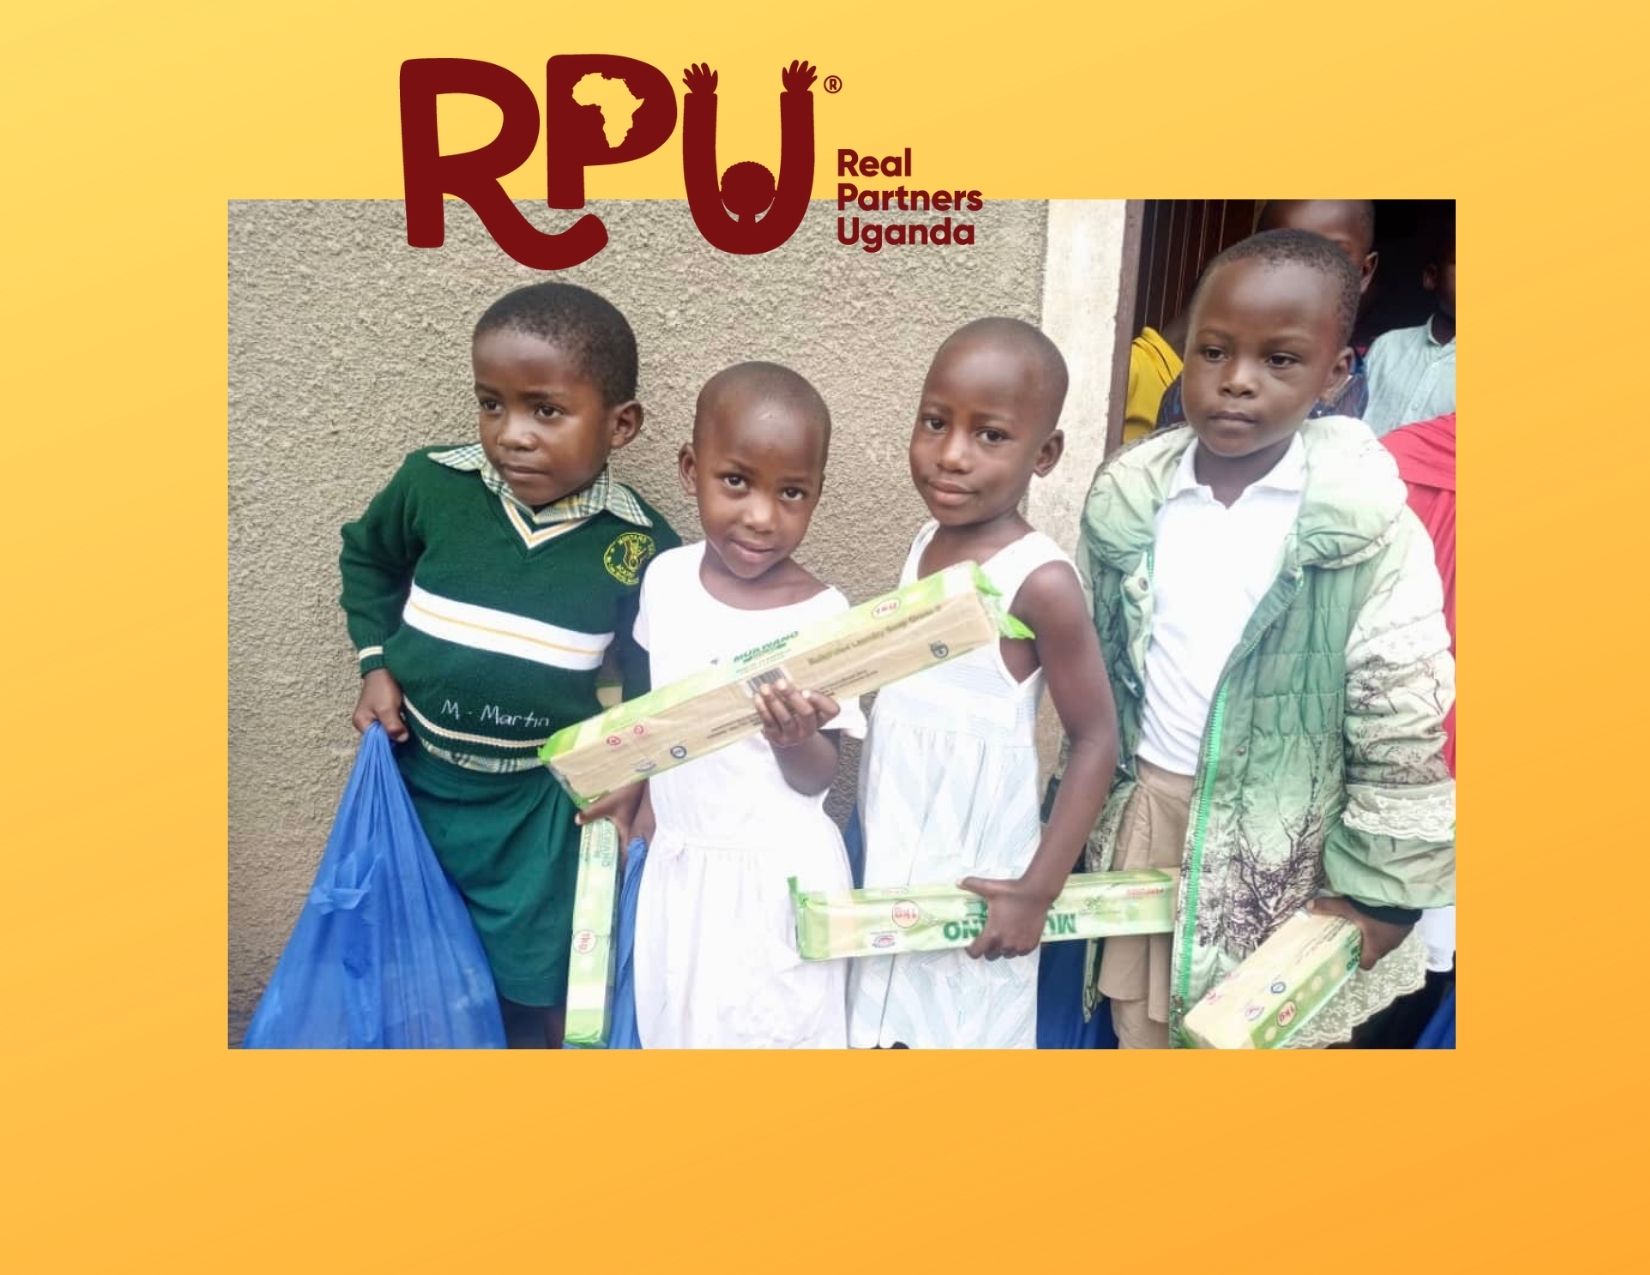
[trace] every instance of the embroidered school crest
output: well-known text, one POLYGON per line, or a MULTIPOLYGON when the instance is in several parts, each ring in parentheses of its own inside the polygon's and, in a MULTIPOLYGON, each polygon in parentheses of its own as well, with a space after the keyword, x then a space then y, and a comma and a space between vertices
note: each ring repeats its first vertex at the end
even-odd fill
POLYGON ((629 586, 638 583, 642 569, 655 553, 656 547, 653 538, 641 532, 632 531, 620 534, 604 551, 604 565, 609 574, 622 583, 629 586))

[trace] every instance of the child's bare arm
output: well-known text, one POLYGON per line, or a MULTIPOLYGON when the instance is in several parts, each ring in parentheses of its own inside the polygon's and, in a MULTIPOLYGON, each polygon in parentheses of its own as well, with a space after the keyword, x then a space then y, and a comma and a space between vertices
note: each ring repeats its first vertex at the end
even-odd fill
POLYGON ((1038 849, 1018 881, 990 881, 971 877, 960 883, 988 900, 987 926, 968 949, 970 955, 991 958, 1025 955, 1039 945, 1048 908, 1063 887, 1103 805, 1115 769, 1118 746, 1116 712, 1095 629, 1078 578, 1063 564, 1048 564, 1027 578, 1013 606, 1034 632, 1038 657, 1055 707, 1070 743, 1069 760, 1038 849))
POLYGON ((763 722, 763 732, 771 747, 787 784, 797 792, 811 797, 823 792, 834 782, 838 767, 838 744, 834 733, 826 734, 820 729, 839 714, 839 706, 830 696, 801 690, 782 681, 762 687, 756 698, 757 711, 763 722))

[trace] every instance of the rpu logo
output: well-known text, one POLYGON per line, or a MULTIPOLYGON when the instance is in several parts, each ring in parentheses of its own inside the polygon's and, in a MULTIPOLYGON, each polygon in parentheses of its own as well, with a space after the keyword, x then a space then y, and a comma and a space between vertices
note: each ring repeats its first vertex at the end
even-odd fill
MULTIPOLYGON (((609 242, 602 220, 588 213, 560 233, 537 230, 514 205, 500 181, 527 161, 538 141, 541 117, 530 86, 508 70, 487 62, 450 57, 404 61, 399 82, 408 244, 431 249, 444 244, 444 195, 468 202, 499 246, 519 263, 538 270, 562 270, 589 260, 609 242), (442 154, 436 107, 441 94, 479 95, 498 106, 504 118, 496 138, 475 151, 442 154)), ((800 225, 811 197, 814 159, 812 65, 795 60, 781 71, 781 151, 777 178, 762 163, 737 162, 719 174, 716 155, 717 73, 701 63, 684 71, 682 154, 686 198, 695 223, 705 240, 726 253, 766 253, 787 241, 800 225)), ((584 175, 588 167, 629 162, 654 152, 673 136, 677 120, 677 99, 669 79, 652 65, 615 54, 556 55, 546 63, 545 124, 548 207, 578 210, 585 206, 584 175)))

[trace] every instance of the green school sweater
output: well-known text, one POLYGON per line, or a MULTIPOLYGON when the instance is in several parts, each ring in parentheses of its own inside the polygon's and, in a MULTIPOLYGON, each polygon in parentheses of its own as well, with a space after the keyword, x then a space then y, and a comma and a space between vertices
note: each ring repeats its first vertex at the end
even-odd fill
POLYGON ((493 762, 525 763, 553 732, 597 713, 596 675, 613 647, 628 699, 648 690, 648 660, 632 636, 643 570, 654 554, 679 545, 679 538, 655 509, 635 498, 649 525, 638 525, 605 507, 582 521, 538 528, 476 472, 453 468, 430 458, 452 449, 436 447, 412 453, 359 520, 342 527, 342 603, 362 674, 386 666, 402 688, 406 723, 417 736, 439 749, 493 762))

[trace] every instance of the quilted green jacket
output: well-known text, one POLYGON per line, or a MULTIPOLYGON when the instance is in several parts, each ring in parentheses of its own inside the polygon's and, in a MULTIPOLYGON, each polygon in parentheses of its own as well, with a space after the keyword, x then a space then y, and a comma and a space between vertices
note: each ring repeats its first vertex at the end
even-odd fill
MULTIPOLYGON (((1361 421, 1327 416, 1302 427, 1308 475, 1301 510, 1274 583, 1256 609, 1220 678, 1201 745, 1173 945, 1170 1033, 1179 1044, 1182 1015, 1298 908, 1324 890, 1376 905, 1422 908, 1451 903, 1454 883, 1454 788, 1442 755, 1443 718, 1454 697, 1454 673, 1431 543, 1410 509, 1393 461, 1361 421)), ((1119 769, 1087 850, 1090 870, 1108 867, 1121 817, 1134 783, 1152 613, 1152 555, 1156 517, 1193 432, 1182 427, 1158 433, 1119 453, 1099 469, 1085 504, 1079 555, 1118 708, 1121 739, 1119 769)), ((1335 1040, 1425 975, 1419 934, 1354 981, 1309 1027, 1335 1040)))

